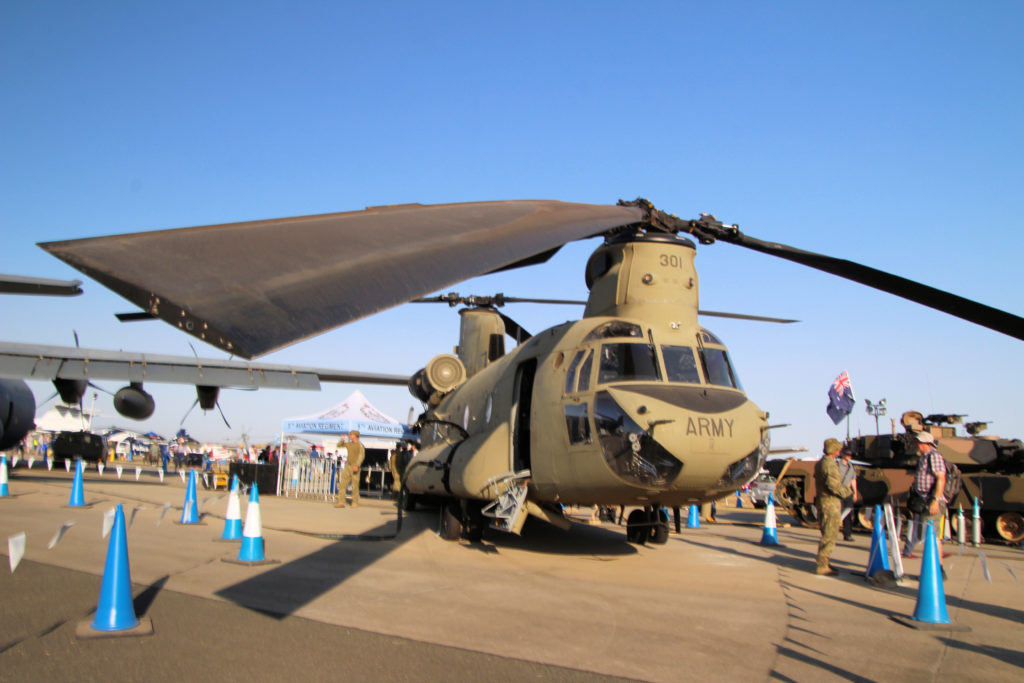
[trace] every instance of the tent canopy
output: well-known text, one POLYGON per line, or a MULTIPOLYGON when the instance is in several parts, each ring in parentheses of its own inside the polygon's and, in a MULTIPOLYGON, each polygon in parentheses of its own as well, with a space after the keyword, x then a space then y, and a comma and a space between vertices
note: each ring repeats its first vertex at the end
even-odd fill
POLYGON ((288 418, 283 421, 282 431, 286 433, 319 434, 341 435, 357 429, 360 434, 360 439, 367 442, 367 447, 393 447, 395 441, 415 438, 408 426, 377 410, 360 391, 356 390, 344 401, 324 411, 304 417, 288 418), (391 441, 389 445, 376 446, 372 442, 378 440, 391 441))

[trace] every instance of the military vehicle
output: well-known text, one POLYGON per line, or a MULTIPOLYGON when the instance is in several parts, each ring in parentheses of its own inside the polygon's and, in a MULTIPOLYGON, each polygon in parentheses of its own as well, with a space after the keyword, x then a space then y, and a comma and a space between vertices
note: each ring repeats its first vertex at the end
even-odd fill
POLYGON ((105 458, 107 447, 105 438, 100 435, 84 431, 62 431, 57 434, 51 445, 52 456, 55 460, 80 458, 85 461, 98 463, 105 458))
MULTIPOLYGON (((969 520, 975 497, 980 501, 982 532, 986 537, 1013 543, 1024 541, 1024 443, 1017 439, 981 436, 988 424, 981 422, 963 423, 963 415, 947 414, 924 415, 916 411, 908 411, 900 418, 905 431, 901 433, 857 437, 850 440, 854 460, 868 464, 857 468, 858 489, 862 498, 857 501, 855 511, 862 526, 869 529, 865 511, 889 500, 904 507, 918 458, 915 433, 923 430, 932 434, 942 455, 962 471, 962 492, 948 505, 951 513, 962 507, 969 520), (957 424, 963 424, 966 435, 957 435, 957 424)), ((816 525, 814 461, 773 461, 767 465, 779 479, 776 494, 778 501, 788 512, 808 525, 816 525)), ((957 514, 952 514, 953 526, 957 525, 957 514)))

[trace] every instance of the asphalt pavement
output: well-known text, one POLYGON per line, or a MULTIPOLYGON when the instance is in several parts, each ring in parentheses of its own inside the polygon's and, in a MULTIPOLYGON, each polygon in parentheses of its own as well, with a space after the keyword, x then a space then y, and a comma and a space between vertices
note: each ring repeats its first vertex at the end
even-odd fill
POLYGON ((779 546, 762 546, 764 511, 722 507, 718 522, 672 534, 666 545, 638 547, 625 542, 625 528, 608 522, 575 524, 568 533, 531 521, 521 537, 493 534, 478 544, 444 542, 435 533, 436 511, 415 511, 400 520, 391 501, 365 496, 359 509, 336 510, 328 502, 260 496, 268 566, 240 566, 222 561, 237 556, 238 543, 219 543, 227 502, 225 492, 199 491, 200 525, 178 525, 186 488, 176 476, 159 481, 149 467, 141 476, 88 473, 85 482, 86 509, 67 507, 72 475, 36 466, 30 472, 22 465, 10 475, 11 497, 0 499, 0 535, 26 534, 26 556, 14 572, 0 572, 0 680, 265 680, 296 676, 306 680, 655 680, 878 680, 927 681, 957 677, 989 681, 1019 681, 1024 674, 1024 550, 1002 546, 952 548, 944 594, 953 623, 970 631, 915 630, 889 618, 914 613, 920 561, 907 561, 907 575, 894 590, 877 590, 862 580, 870 538, 866 533, 838 546, 833 560, 845 573, 840 579, 819 578, 812 573, 818 533, 779 515, 779 546), (104 514, 120 501, 125 509, 135 612, 152 620, 154 634, 138 638, 79 639, 74 629, 96 609, 108 542, 101 537, 104 514), (61 540, 48 549, 58 529, 70 522, 61 540))

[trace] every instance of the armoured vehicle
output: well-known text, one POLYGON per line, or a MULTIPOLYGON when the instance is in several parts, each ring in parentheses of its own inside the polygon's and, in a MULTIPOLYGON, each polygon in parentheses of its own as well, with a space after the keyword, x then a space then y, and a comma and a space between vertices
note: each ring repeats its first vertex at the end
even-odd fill
MULTIPOLYGON (((941 414, 924 416, 918 411, 908 411, 900 417, 904 432, 873 436, 862 436, 851 439, 848 445, 853 449, 854 459, 868 465, 857 467, 858 489, 861 495, 854 509, 862 526, 868 527, 863 511, 891 499, 894 504, 904 507, 917 462, 914 433, 925 430, 935 436, 940 453, 962 471, 962 491, 948 506, 952 514, 962 506, 969 519, 976 497, 981 507, 982 532, 986 537, 1019 544, 1024 538, 1024 443, 1019 439, 1007 439, 980 435, 988 426, 982 422, 963 423, 963 415, 941 414), (965 435, 956 434, 956 424, 964 427, 965 435)), ((776 499, 788 512, 807 524, 816 525, 814 461, 773 461, 767 466, 778 479, 776 499)), ((958 515, 951 514, 954 529, 958 515)))
POLYGON ((51 447, 53 456, 56 460, 80 458, 85 461, 92 462, 98 462, 104 459, 107 447, 105 438, 97 434, 83 431, 78 432, 62 431, 57 434, 52 443, 51 447))

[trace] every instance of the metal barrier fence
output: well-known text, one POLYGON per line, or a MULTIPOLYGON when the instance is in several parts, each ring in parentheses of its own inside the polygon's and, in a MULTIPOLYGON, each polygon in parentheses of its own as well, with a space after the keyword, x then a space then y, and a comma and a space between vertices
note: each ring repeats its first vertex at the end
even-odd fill
POLYGON ((322 458, 311 458, 307 456, 292 456, 287 458, 281 469, 278 495, 300 499, 310 499, 327 501, 336 499, 337 494, 336 475, 336 461, 322 458))
MULTIPOLYGON (((279 468, 278 478, 277 495, 290 498, 330 501, 337 501, 337 463, 333 460, 321 458, 312 458, 306 455, 290 455, 279 468)), ((360 491, 383 499, 386 491, 390 494, 392 486, 392 475, 388 469, 380 467, 368 467, 360 472, 360 491)))

